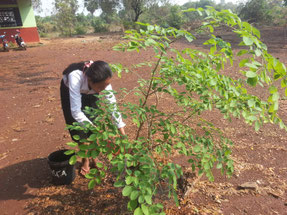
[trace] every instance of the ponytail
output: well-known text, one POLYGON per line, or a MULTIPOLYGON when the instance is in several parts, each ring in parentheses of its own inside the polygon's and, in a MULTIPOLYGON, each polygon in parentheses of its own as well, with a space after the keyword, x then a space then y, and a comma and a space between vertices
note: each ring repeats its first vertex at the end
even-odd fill
POLYGON ((77 70, 86 70, 87 68, 85 67, 85 63, 87 63, 83 61, 78 63, 73 63, 68 66, 63 72, 62 74, 65 75, 67 75, 71 73, 72 71, 77 70))

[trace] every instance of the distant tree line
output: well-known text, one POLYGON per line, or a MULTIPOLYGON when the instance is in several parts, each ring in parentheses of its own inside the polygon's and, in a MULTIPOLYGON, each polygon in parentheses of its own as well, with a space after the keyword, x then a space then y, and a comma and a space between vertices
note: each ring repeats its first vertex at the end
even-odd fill
MULTIPOLYGON (((244 3, 235 4, 222 0, 217 5, 214 0, 201 0, 188 2, 181 6, 174 4, 169 0, 81 0, 54 0, 53 4, 55 11, 53 15, 46 17, 37 16, 36 18, 41 37, 46 36, 50 34, 57 33, 61 35, 68 36, 91 33, 114 31, 120 31, 137 27, 136 22, 146 22, 166 27, 184 28, 191 25, 200 19, 197 13, 184 13, 181 11, 190 8, 205 8, 210 5, 218 10, 225 9, 229 9, 236 13, 245 21, 252 23, 271 25, 286 25, 287 21, 287 0, 249 0, 244 3), (80 3, 85 7, 90 14, 77 13, 80 3), (99 16, 95 16, 96 11, 101 11, 99 16)), ((41 0, 32 0, 33 6, 37 11, 41 11, 41 0)))

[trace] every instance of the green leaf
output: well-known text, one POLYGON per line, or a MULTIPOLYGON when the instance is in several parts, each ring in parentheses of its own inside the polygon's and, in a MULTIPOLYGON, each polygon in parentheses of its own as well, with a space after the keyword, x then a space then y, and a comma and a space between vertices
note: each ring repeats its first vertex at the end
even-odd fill
POLYGON ((138 199, 138 203, 141 204, 145 203, 144 202, 144 196, 142 195, 140 195, 138 199))
POLYGON ((70 165, 74 165, 76 163, 77 159, 76 155, 72 155, 74 156, 70 157, 69 162, 70 165))
POLYGON ((269 110, 270 113, 276 112, 278 109, 278 102, 273 103, 270 107, 269 110))
POLYGON ((193 149, 194 152, 197 153, 201 151, 201 146, 200 145, 196 145, 193 149))
POLYGON ((257 132, 260 128, 260 123, 261 122, 257 121, 255 123, 255 129, 257 132))
POLYGON ((85 178, 90 179, 94 179, 94 175, 90 173, 86 174, 85 173, 85 178))
POLYGON ((239 64, 240 67, 244 67, 246 63, 250 62, 249 61, 249 59, 242 59, 239 64))
POLYGON ((243 50, 245 49, 241 50, 237 53, 237 56, 241 56, 249 52, 247 51, 249 50, 243 50))
POLYGON ((257 77, 253 77, 255 78, 249 78, 247 79, 247 83, 252 86, 256 86, 258 80, 257 77))
POLYGON ((123 190, 122 191, 122 195, 125 196, 129 196, 131 193, 133 189, 131 186, 125 186, 123 190))
POLYGON ((98 139, 98 135, 94 134, 91 134, 88 139, 90 141, 96 141, 98 139))
POLYGON ((78 135, 74 135, 73 138, 75 140, 80 140, 80 136, 78 135))
POLYGON ((78 145, 78 143, 74 142, 68 142, 67 145, 71 147, 77 147, 78 145))
POLYGON ((107 140, 108 139, 108 135, 107 132, 103 132, 102 134, 103 136, 103 140, 107 140))
POLYGON ((192 42, 194 39, 192 35, 185 34, 185 38, 189 41, 187 42, 192 42))
POLYGON ((257 28, 253 27, 252 28, 253 34, 259 38, 260 40, 261 34, 260 36, 260 32, 257 28))
POLYGON ((248 106, 250 107, 254 107, 256 103, 256 101, 252 99, 248 100, 248 106))
POLYGON ((70 155, 75 154, 75 150, 67 150, 69 151, 65 151, 64 154, 66 155, 70 155))
POLYGON ((279 101, 277 100, 281 97, 280 96, 278 92, 275 92, 272 96, 272 101, 275 101, 273 102, 277 101, 279 101))
POLYGON ((123 187, 125 184, 125 182, 120 180, 118 182, 117 180, 114 184, 114 187, 123 187))
POLYGON ((133 182, 133 177, 131 176, 127 176, 125 180, 126 184, 129 185, 133 182))
POLYGON ((145 215, 150 215, 149 210, 149 208, 144 204, 141 205, 142 210, 145 215))
POLYGON ((174 190, 173 193, 172 191, 173 195, 176 205, 179 206, 179 202, 177 194, 174 190))
POLYGON ((217 169, 221 169, 223 167, 222 163, 218 163, 216 167, 217 169))
POLYGON ((251 71, 247 71, 246 76, 246 77, 251 78, 257 77, 257 74, 256 73, 251 71))
POLYGON ((278 92, 278 90, 275 86, 271 86, 269 89, 270 94, 274 94, 274 93, 278 92))
POLYGON ((243 41, 245 45, 250 46, 254 43, 253 42, 252 38, 244 36, 243 37, 243 41))
POLYGON ((171 133, 174 134, 176 133, 176 129, 175 128, 172 124, 171 127, 171 133))
POLYGON ((250 68, 256 69, 259 68, 255 65, 251 63, 247 63, 244 65, 250 68))
POLYGON ((147 28, 148 31, 153 31, 154 30, 154 26, 152 25, 148 25, 147 28))
POLYGON ((139 191, 136 190, 132 191, 132 192, 130 196, 130 199, 133 200, 137 199, 139 195, 139 191))
POLYGON ((131 200, 130 202, 129 200, 127 207, 129 211, 132 211, 136 209, 138 205, 138 204, 137 200, 131 200))
POLYGON ((84 144, 83 144, 79 146, 79 149, 82 150, 88 150, 89 148, 89 146, 84 144))
POLYGON ((96 183, 94 179, 92 180, 88 183, 88 187, 89 189, 93 189, 94 188, 96 183))
POLYGON ((85 152, 86 151, 79 151, 78 150, 77 155, 82 158, 86 158, 87 156, 85 152))
POLYGON ((142 209, 139 207, 134 211, 134 215, 143 215, 142 209))
POLYGON ((258 57, 262 55, 262 54, 261 50, 257 49, 255 51, 255 55, 258 57))
POLYGON ((151 205, 152 203, 152 196, 150 195, 145 195, 144 198, 147 203, 151 205))
POLYGON ((99 152, 92 150, 91 153, 92 158, 95 159, 97 156, 98 158, 99 152))
POLYGON ((96 165, 98 168, 103 168, 103 164, 99 162, 97 162, 96 165))

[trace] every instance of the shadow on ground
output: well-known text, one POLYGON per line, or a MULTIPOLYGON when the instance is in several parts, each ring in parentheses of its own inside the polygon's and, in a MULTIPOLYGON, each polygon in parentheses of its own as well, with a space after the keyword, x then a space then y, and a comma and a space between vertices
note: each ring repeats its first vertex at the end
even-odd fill
POLYGON ((19 200, 27 199, 33 197, 33 194, 27 192, 28 188, 43 188, 49 184, 50 176, 50 172, 49 167, 47 163, 47 159, 43 158, 38 158, 36 159, 30 160, 11 165, 0 170, 0 200, 8 200, 12 199, 19 200))

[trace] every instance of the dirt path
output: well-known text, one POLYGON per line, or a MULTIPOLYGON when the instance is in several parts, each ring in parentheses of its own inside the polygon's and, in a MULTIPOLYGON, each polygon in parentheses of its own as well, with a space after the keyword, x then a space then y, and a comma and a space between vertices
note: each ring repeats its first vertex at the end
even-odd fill
MULTIPOLYGON (((124 54, 112 51, 111 47, 119 41, 119 35, 70 39, 43 40, 43 45, 27 49, 27 51, 12 51, 8 53, 0 52, 0 105, 1 120, 0 127, 1 131, 0 140, 0 212, 7 215, 18 214, 120 214, 126 213, 125 199, 121 198, 118 190, 112 187, 109 183, 96 187, 94 191, 87 191, 86 180, 78 177, 72 186, 55 187, 50 184, 50 173, 46 159, 49 154, 59 148, 64 148, 66 142, 70 141, 69 135, 65 132, 59 97, 59 85, 63 69, 70 63, 90 59, 99 59, 113 63, 120 62, 126 65, 130 65, 139 62, 144 58, 149 58, 148 52, 141 56, 135 53, 124 54)), ((228 137, 234 141, 233 155, 235 160, 235 175, 228 180, 215 171, 216 179, 215 183, 210 183, 204 177, 195 186, 193 192, 183 200, 179 210, 174 206, 170 206, 167 212, 173 214, 287 214, 287 160, 287 134, 275 126, 267 125, 256 134, 252 128, 240 122, 227 123, 222 119, 221 115, 216 112, 206 116, 223 129, 228 137), (252 182, 253 188, 249 189, 236 189, 245 182, 252 182)), ((269 46, 273 54, 286 64, 287 60, 287 45, 279 30, 264 30, 263 39, 269 46)), ((133 87, 135 78, 131 75, 127 75, 122 79, 115 78, 112 83, 115 91, 122 87, 133 87)), ((281 106, 282 117, 287 119, 287 100, 281 100, 281 106)), ((182 42, 176 45, 182 47, 187 44, 182 42)))

